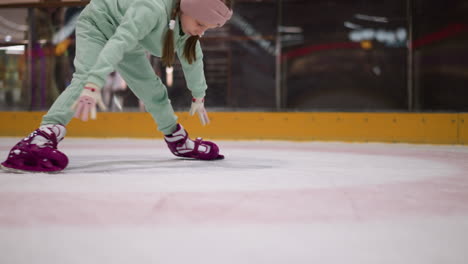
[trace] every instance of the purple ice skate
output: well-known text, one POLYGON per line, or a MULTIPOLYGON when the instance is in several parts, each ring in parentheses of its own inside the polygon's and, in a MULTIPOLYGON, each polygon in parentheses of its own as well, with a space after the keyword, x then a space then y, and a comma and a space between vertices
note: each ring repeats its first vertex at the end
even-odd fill
POLYGON ((68 159, 65 154, 57 150, 58 143, 62 140, 65 135, 66 131, 65 127, 61 125, 46 125, 41 127, 19 142, 9 152, 7 160, 0 165, 6 170, 16 172, 58 172, 64 169, 68 164, 68 159))
POLYGON ((202 138, 198 138, 194 141, 189 138, 186 130, 179 124, 178 124, 175 132, 169 136, 165 136, 165 140, 169 148, 174 155, 181 157, 197 159, 202 160, 213 160, 224 159, 224 156, 219 154, 219 150, 218 146, 214 143, 209 141, 203 141, 202 138))

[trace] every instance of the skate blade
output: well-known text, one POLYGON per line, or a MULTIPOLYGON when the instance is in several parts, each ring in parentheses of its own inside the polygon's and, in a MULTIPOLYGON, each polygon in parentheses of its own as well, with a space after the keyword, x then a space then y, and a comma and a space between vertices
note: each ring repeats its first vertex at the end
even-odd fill
POLYGON ((218 157, 213 160, 223 160, 225 158, 224 155, 218 155, 218 157))
POLYGON ((29 174, 33 173, 38 174, 57 174, 61 172, 63 171, 57 171, 45 172, 35 171, 31 171, 16 169, 4 166, 5 165, 0 165, 0 168, 7 172, 19 174, 29 174))
POLYGON ((212 161, 221 160, 225 159, 225 156, 223 155, 218 155, 216 158, 212 159, 201 159, 185 157, 179 157, 178 160, 196 161, 212 161))

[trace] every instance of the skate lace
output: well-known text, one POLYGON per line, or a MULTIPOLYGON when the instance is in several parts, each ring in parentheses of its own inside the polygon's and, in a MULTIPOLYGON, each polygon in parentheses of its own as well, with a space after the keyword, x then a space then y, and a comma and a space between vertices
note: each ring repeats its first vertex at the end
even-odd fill
POLYGON ((39 129, 35 131, 31 134, 32 138, 39 135, 40 136, 41 136, 47 140, 43 142, 41 142, 40 146, 43 147, 51 147, 57 149, 57 145, 58 145, 57 139, 54 133, 48 134, 43 131, 39 129))

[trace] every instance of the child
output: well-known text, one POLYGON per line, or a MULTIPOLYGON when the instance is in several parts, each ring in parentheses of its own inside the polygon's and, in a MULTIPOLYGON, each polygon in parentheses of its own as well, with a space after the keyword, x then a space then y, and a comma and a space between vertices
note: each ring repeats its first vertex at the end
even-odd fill
POLYGON ((205 160, 223 159, 215 143, 198 139, 192 141, 183 127, 178 123, 169 99, 166 87, 155 74, 145 54, 145 50, 156 56, 160 56, 166 66, 172 65, 177 51, 187 82, 187 85, 193 96, 190 114, 197 113, 203 126, 210 122, 204 107, 205 91, 207 87, 203 70, 202 51, 198 40, 207 29, 223 26, 232 16, 231 0, 93 0, 82 12, 77 23, 76 32, 76 55, 74 63, 76 69, 71 84, 57 99, 42 120, 41 126, 27 137, 14 146, 9 153, 6 161, 2 163, 2 168, 14 171, 57 172, 65 169, 68 163, 68 157, 57 149, 57 145, 66 135, 66 126, 73 117, 86 121, 90 118, 96 120, 96 105, 105 110, 101 95, 101 89, 108 74, 114 71, 118 71, 138 98, 143 101, 146 107, 158 125, 158 130, 165 134, 165 140, 171 152, 177 156, 205 160))

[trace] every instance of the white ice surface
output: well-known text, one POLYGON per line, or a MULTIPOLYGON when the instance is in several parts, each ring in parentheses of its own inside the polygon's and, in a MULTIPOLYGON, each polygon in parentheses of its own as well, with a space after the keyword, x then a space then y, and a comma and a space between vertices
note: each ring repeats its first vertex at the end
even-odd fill
MULTIPOLYGON (((0 172, 0 264, 61 263, 258 263, 359 263, 468 264, 468 147, 392 144, 362 144, 258 141, 218 141, 225 160, 205 162, 180 159, 172 156, 162 140, 108 139, 67 139, 59 146, 70 158, 69 168, 58 174, 15 174, 0 172)), ((3 159, 18 139, 0 137, 0 153, 3 159)))

